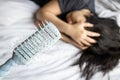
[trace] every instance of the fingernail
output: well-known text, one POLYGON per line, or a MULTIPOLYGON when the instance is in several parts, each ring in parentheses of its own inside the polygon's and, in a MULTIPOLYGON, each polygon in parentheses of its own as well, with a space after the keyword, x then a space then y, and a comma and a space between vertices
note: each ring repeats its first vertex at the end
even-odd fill
POLYGON ((89 23, 92 28, 94 25, 90 23, 89 23))
POLYGON ((97 35, 100 36, 100 34, 97 35))

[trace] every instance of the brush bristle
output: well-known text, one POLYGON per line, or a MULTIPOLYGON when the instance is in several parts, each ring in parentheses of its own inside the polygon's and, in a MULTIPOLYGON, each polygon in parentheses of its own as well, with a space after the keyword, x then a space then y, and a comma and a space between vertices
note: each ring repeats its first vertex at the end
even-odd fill
MULTIPOLYGON (((30 60, 35 54, 41 51, 42 51, 50 46, 51 46, 57 42, 61 37, 61 34, 60 33, 55 26, 55 25, 50 22, 46 22, 46 23, 39 27, 41 28, 37 31, 24 41, 24 42, 14 49, 14 57, 16 56, 20 59, 18 62, 18 59, 13 61, 15 61, 15 62, 19 64, 19 63, 22 64, 20 63, 24 64, 30 60)), ((15 59, 17 58, 12 58, 15 59)))

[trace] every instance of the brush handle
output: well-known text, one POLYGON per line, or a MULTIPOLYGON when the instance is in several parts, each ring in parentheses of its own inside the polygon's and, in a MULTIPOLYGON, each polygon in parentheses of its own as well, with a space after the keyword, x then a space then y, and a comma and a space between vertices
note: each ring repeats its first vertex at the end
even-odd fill
POLYGON ((16 64, 12 59, 11 57, 10 59, 5 62, 5 63, 0 66, 0 77, 1 77, 8 74, 11 68, 15 67, 16 64))

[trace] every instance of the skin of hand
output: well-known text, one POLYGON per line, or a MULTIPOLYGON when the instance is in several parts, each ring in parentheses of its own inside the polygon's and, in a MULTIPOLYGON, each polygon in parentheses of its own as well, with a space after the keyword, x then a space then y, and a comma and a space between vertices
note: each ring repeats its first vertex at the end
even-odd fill
POLYGON ((63 41, 71 44, 81 49, 82 50, 84 50, 88 48, 87 46, 81 47, 83 46, 81 46, 77 43, 70 37, 66 35, 63 33, 61 33, 62 35, 61 41, 62 39, 63 41))
POLYGON ((64 41, 68 42, 74 45, 83 50, 89 48, 87 47, 91 46, 92 43, 96 43, 96 41, 90 37, 99 37, 100 35, 100 34, 86 30, 85 27, 93 27, 93 25, 89 23, 86 22, 86 17, 88 17, 92 15, 93 15, 89 10, 85 9, 82 10, 76 11, 75 11, 68 13, 67 17, 66 17, 69 24, 73 25, 74 27, 74 29, 70 32, 72 32, 71 35, 72 35, 72 39, 70 41, 70 38, 68 36, 64 35, 65 39, 64 41))
POLYGON ((70 25, 74 26, 72 30, 71 31, 71 35, 70 33, 71 37, 70 35, 71 38, 67 37, 69 36, 64 35, 63 39, 64 37, 69 39, 65 39, 64 42, 66 40, 66 43, 68 41, 70 43, 74 45, 83 50, 89 48, 87 47, 91 46, 91 43, 96 43, 96 40, 93 39, 88 36, 95 37, 101 36, 100 35, 100 34, 89 31, 84 28, 87 27, 93 27, 93 25, 89 23, 85 22, 87 23, 83 22, 85 23, 80 23, 72 24, 70 25), (70 39, 72 40, 67 40, 70 39))
MULTIPOLYGON (((82 40, 82 43, 86 41, 85 39, 85 41, 80 39, 81 35, 81 32, 87 33, 86 32, 84 29, 84 27, 82 27, 82 29, 85 31, 81 31, 81 27, 81 26, 85 26, 88 27, 92 25, 87 23, 81 24, 80 23, 74 24, 70 24, 66 22, 65 22, 57 17, 58 15, 62 14, 59 4, 60 3, 56 0, 52 0, 49 2, 41 8, 40 8, 36 14, 35 19, 36 17, 36 21, 40 21, 41 23, 43 16, 44 18, 45 19, 52 22, 54 24, 55 24, 59 31, 63 33, 72 38, 75 42, 76 43, 80 46, 82 46, 80 47, 82 50, 83 45, 81 43, 82 40)), ((95 33, 91 34, 94 36, 98 36, 99 35, 95 33)), ((82 35, 85 36, 82 38, 87 38, 88 41, 88 37, 86 35, 82 35)), ((89 42, 93 42, 95 41, 91 41, 89 42)))
POLYGON ((73 11, 67 14, 66 18, 68 23, 72 24, 76 23, 80 22, 78 23, 82 22, 86 22, 86 17, 88 17, 92 15, 94 15, 89 11, 91 10, 85 9, 81 9, 83 10, 79 10, 73 11))

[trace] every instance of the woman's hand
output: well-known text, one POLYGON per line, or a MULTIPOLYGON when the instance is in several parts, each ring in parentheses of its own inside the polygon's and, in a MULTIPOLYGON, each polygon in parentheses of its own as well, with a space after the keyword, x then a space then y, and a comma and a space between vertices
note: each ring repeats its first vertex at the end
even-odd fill
POLYGON ((61 33, 62 35, 61 41, 62 39, 63 41, 71 44, 81 49, 82 50, 84 50, 88 48, 88 46, 81 46, 77 43, 70 37, 66 35, 63 33, 61 33))
POLYGON ((89 23, 86 22, 86 17, 91 17, 89 16, 94 15, 87 9, 81 9, 83 10, 73 11, 67 14, 66 18, 69 25, 70 23, 71 27, 71 30, 70 28, 68 34, 73 40, 71 41, 74 41, 74 45, 78 47, 83 50, 89 47, 89 45, 90 47, 92 43, 97 43, 95 42, 97 41, 90 37, 99 37, 100 35, 100 34, 86 30, 85 27, 93 27, 93 25, 89 23))
POLYGON ((88 17, 92 15, 94 15, 87 9, 83 9, 81 10, 73 11, 67 14, 66 18, 67 22, 71 24, 77 23, 80 22, 78 23, 85 22, 86 22, 86 17, 88 17))
POLYGON ((93 27, 93 25, 89 23, 85 22, 84 22, 82 23, 71 24, 71 28, 69 34, 69 35, 73 40, 74 41, 78 44, 81 49, 84 49, 84 47, 88 47, 91 46, 92 43, 96 43, 96 40, 95 40, 90 37, 98 37, 101 35, 95 32, 92 32, 85 29, 85 27, 93 27))

